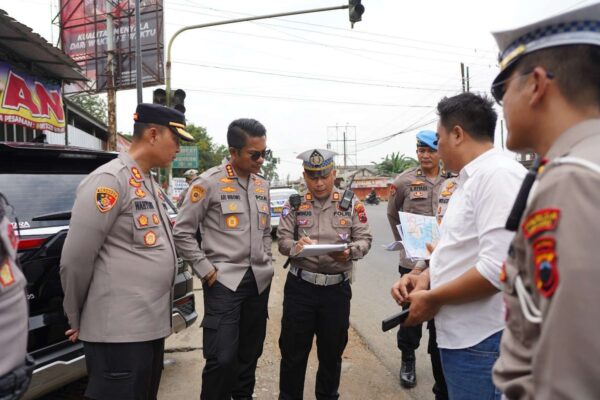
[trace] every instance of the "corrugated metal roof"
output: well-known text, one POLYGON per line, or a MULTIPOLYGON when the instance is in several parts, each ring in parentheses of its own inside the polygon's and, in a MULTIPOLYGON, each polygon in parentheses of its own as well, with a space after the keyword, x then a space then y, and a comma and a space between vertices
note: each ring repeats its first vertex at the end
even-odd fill
POLYGON ((76 81, 87 80, 87 78, 80 73, 78 65, 68 56, 59 49, 47 42, 44 38, 32 31, 32 29, 10 17, 6 12, 0 9, 0 56, 4 55, 12 63, 17 63, 30 70, 36 74, 44 77, 67 81, 76 81))

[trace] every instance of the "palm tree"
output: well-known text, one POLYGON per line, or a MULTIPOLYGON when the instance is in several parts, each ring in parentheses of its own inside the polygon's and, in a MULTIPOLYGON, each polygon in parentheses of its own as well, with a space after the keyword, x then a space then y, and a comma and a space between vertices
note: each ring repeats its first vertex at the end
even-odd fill
POLYGON ((380 163, 371 162, 375 165, 376 170, 380 175, 387 176, 393 176, 398 174, 409 168, 414 167, 418 165, 418 161, 416 159, 407 156, 399 153, 393 153, 384 157, 380 163))

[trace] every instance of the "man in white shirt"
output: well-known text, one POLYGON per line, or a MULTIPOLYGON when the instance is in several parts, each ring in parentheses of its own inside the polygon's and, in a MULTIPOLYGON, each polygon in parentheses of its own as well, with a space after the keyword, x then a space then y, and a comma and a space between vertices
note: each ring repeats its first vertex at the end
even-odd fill
POLYGON ((505 229, 506 220, 526 172, 525 168, 493 147, 497 116, 489 99, 470 93, 463 93, 456 96, 442 99, 438 105, 438 151, 447 169, 458 174, 457 186, 450 200, 441 226, 442 236, 431 257, 429 269, 403 276, 392 288, 392 295, 398 303, 410 302, 410 314, 405 324, 411 326, 436 317, 437 339, 450 399, 500 399, 500 393, 493 385, 491 373, 493 365, 498 356, 499 343, 504 325, 504 313, 501 293, 500 270, 513 234, 505 229))

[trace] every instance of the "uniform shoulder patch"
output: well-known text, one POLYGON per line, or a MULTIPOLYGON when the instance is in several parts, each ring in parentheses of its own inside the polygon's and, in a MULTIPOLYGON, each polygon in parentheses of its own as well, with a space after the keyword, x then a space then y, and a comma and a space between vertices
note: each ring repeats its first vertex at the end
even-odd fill
POLYGON ((9 259, 7 257, 6 260, 2 262, 2 264, 0 268, 0 283, 3 287, 7 287, 11 285, 15 282, 15 280, 10 263, 9 259))
POLYGON ((360 202, 356 202, 354 209, 357 214, 358 218, 361 223, 366 223, 368 219, 367 218, 366 211, 364 205, 360 202))
POLYGON ((554 208, 544 208, 536 211, 530 214, 525 220, 522 225, 523 234, 528 240, 540 233, 555 230, 558 224, 560 216, 560 209, 554 208))
POLYGON ((204 198, 206 194, 206 190, 203 186, 199 185, 194 185, 190 191, 190 200, 194 203, 198 202, 204 198))
POLYGON ((535 267, 535 277, 536 287, 545 298, 548 298, 552 296, 558 286, 559 280, 559 275, 557 265, 556 243, 554 238, 550 237, 539 237, 533 244, 533 255, 535 267))
POLYGON ((97 187, 95 195, 96 206, 101 213, 105 213, 111 210, 117 202, 119 195, 117 191, 111 188, 101 186, 103 187, 97 187))

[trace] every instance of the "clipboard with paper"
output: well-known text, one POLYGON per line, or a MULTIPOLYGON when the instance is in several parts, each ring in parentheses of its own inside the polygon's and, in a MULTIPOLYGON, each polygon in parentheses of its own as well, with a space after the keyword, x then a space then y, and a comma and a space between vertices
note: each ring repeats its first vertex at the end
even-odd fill
POLYGON ((332 252, 345 251, 349 246, 345 243, 341 244, 318 244, 304 245, 303 249, 299 253, 294 256, 296 257, 307 257, 325 255, 332 252))

